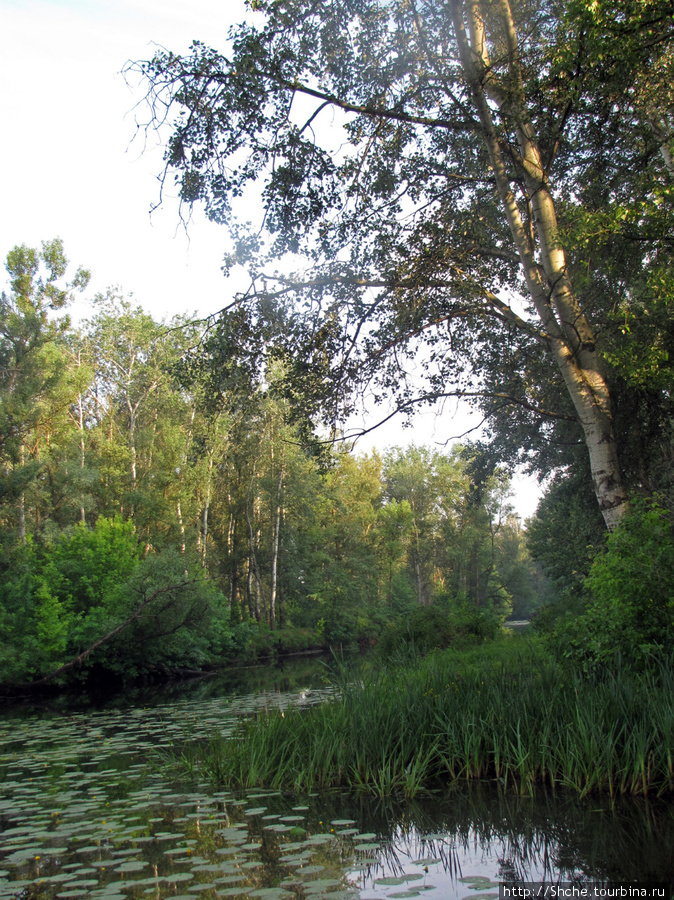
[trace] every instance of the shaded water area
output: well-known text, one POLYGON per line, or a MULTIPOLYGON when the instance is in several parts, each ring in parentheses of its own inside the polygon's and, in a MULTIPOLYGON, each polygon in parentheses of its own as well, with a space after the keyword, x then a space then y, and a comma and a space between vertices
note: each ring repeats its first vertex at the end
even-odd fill
POLYGON ((178 780, 165 767, 167 757, 212 734, 231 735, 240 716, 265 715, 268 709, 320 702, 331 693, 319 661, 301 659, 281 670, 257 669, 229 676, 127 695, 100 708, 76 706, 4 709, 0 729, 0 898, 204 898, 324 898, 331 900, 419 897, 482 900, 498 897, 498 882, 593 880, 606 884, 674 881, 674 804, 665 802, 620 801, 541 792, 534 798, 519 797, 486 783, 451 787, 415 801, 378 801, 368 796, 334 792, 300 796, 257 790, 241 794, 219 790, 197 776, 178 780))

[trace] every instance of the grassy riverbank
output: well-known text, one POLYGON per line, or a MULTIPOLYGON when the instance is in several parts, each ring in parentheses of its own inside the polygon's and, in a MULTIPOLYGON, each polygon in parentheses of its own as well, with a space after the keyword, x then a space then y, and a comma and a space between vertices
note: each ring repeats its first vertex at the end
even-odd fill
POLYGON ((174 758, 222 786, 233 788, 265 787, 301 791, 339 787, 357 788, 382 796, 401 794, 411 797, 423 789, 454 779, 493 779, 527 793, 537 784, 616 794, 662 794, 674 791, 674 667, 665 664, 657 675, 620 673, 591 681, 561 672, 536 643, 515 635, 470 651, 436 653, 420 661, 404 660, 354 681, 344 672, 338 678, 338 698, 308 709, 285 710, 242 722, 235 740, 212 739, 187 746, 174 758))

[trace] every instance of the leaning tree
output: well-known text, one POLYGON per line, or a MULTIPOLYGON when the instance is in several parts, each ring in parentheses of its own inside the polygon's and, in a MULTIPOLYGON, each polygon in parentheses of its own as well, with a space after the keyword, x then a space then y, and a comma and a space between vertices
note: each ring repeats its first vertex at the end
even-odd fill
MULTIPOLYGON (((270 0, 250 0, 247 20, 232 31, 223 53, 195 43, 186 57, 164 51, 134 67, 146 79, 153 123, 169 127, 164 178, 175 176, 184 203, 204 203, 209 218, 229 224, 233 241, 225 265, 246 264, 251 274, 251 289, 237 301, 246 308, 251 330, 276 321, 274 352, 282 356, 297 401, 334 417, 347 411, 353 387, 369 385, 376 396, 393 395, 399 409, 444 397, 466 396, 483 409, 505 441, 517 434, 521 454, 539 454, 538 465, 559 465, 569 458, 556 448, 582 442, 587 449, 595 492, 608 529, 615 527, 626 508, 629 488, 614 422, 617 389, 611 366, 631 352, 629 322, 643 320, 657 284, 671 283, 672 137, 671 69, 672 3, 662 0, 270 0), (240 219, 253 197, 262 199, 262 219, 253 226, 240 219)), ((659 339, 671 333, 669 309, 660 320, 659 339)))

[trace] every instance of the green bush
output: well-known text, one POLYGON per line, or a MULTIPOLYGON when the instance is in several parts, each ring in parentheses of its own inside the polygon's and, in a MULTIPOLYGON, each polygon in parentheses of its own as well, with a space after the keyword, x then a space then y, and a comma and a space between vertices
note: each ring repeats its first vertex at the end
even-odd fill
POLYGON ((38 550, 30 543, 16 550, 0 587, 0 681, 19 682, 38 679, 51 673, 97 644, 92 652, 64 673, 64 678, 90 678, 93 671, 126 679, 149 673, 203 667, 232 654, 234 642, 223 595, 210 583, 198 562, 171 548, 144 558, 131 522, 100 517, 93 529, 80 524, 62 534, 50 547, 38 550))
POLYGON ((97 652, 93 660, 96 666, 126 678, 152 673, 170 672, 182 669, 202 669, 212 664, 214 660, 231 654, 233 647, 232 629, 229 623, 229 613, 224 596, 206 576, 199 563, 175 549, 169 548, 142 561, 124 587, 124 604, 118 611, 119 619, 124 622, 131 616, 136 616, 126 628, 97 652))
POLYGON ((245 620, 236 624, 233 629, 233 654, 238 663, 252 663, 265 659, 269 659, 275 655, 275 634, 266 623, 252 620, 245 620))
POLYGON ((79 524, 63 534, 48 548, 38 548, 31 541, 14 551, 0 589, 0 680, 7 682, 25 681, 45 675, 81 651, 114 626, 125 604, 124 585, 139 563, 141 551, 131 523, 100 517, 93 529, 79 524))
POLYGON ((653 501, 636 501, 617 529, 609 536, 606 548, 595 560, 585 581, 586 607, 582 614, 560 620, 553 634, 554 641, 564 658, 588 673, 618 665, 641 669, 671 650, 674 633, 674 536, 667 512, 653 501))
POLYGON ((281 655, 299 653, 315 649, 319 646, 315 630, 291 626, 287 626, 278 631, 278 648, 281 655))
POLYGON ((377 647, 380 656, 387 658, 402 650, 411 649, 423 655, 433 650, 447 648, 454 644, 480 643, 486 639, 494 638, 499 630, 498 621, 492 613, 464 601, 457 601, 453 604, 441 604, 430 606, 418 606, 413 608, 403 617, 391 623, 384 629, 377 647))
POLYGON ((35 548, 30 537, 25 546, 16 548, 6 557, 0 579, 0 682, 20 682, 29 679, 49 665, 52 659, 58 658, 64 647, 64 632, 69 628, 66 613, 60 605, 54 604, 39 575, 39 565, 35 548))
POLYGON ((70 610, 75 617, 84 619, 93 611, 105 606, 115 606, 119 601, 119 590, 139 564, 141 557, 141 546, 134 532, 133 521, 123 521, 119 516, 112 519, 100 516, 92 529, 81 523, 62 535, 44 554, 42 562, 42 575, 51 594, 70 610))

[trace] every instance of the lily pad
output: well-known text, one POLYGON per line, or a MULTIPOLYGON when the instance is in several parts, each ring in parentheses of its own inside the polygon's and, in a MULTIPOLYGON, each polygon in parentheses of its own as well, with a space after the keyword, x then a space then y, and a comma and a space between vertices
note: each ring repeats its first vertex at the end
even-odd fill
POLYGON ((420 874, 415 873, 413 874, 407 874, 400 876, 387 876, 376 879, 374 883, 378 885, 384 885, 395 886, 402 885, 410 881, 416 880, 424 877, 420 874))

